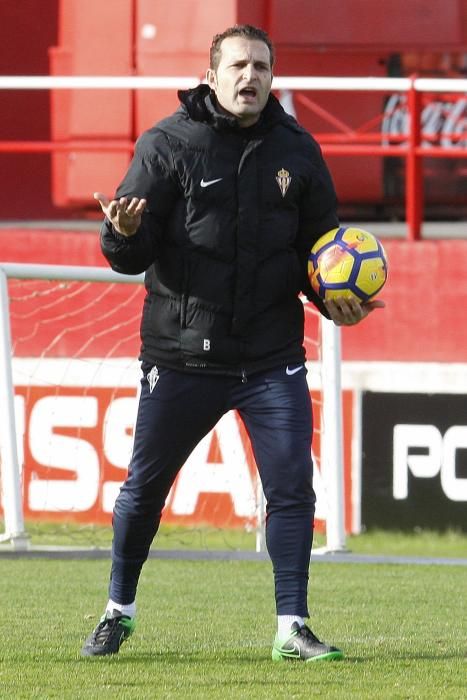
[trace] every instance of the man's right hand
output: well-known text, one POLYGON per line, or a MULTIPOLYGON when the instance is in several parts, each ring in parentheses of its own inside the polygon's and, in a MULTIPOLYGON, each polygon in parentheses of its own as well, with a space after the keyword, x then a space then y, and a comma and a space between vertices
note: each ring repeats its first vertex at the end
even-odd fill
POLYGON ((103 194, 99 192, 95 192, 94 197, 99 203, 104 214, 109 219, 113 226, 121 235, 129 237, 134 235, 137 231, 141 223, 141 217, 146 205, 146 199, 141 199, 134 197, 130 200, 124 196, 118 200, 111 200, 103 194))

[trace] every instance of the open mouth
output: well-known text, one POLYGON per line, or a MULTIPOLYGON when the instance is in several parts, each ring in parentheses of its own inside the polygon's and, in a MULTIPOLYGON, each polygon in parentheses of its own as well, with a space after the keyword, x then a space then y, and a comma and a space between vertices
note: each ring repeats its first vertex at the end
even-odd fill
POLYGON ((245 87, 239 91, 239 95, 244 98, 247 99, 251 99, 256 98, 257 92, 255 88, 251 87, 245 87))

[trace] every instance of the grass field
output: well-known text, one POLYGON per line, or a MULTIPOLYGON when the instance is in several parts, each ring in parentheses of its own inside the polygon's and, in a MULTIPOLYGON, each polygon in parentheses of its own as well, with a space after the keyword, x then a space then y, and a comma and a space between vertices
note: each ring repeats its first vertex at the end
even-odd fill
MULTIPOLYGON (((21 698, 219 698, 275 699, 312 697, 327 698, 467 698, 467 566, 312 563, 310 586, 311 625, 319 636, 343 648, 347 657, 341 662, 315 664, 271 663, 270 655, 275 626, 271 567, 268 562, 222 561, 173 561, 150 559, 143 570, 138 597, 139 614, 137 630, 116 658, 82 659, 79 653, 82 641, 97 622, 105 602, 108 560, 0 559, 2 613, 0 653, 0 699, 21 698)), ((415 554, 417 537, 420 549, 426 549, 425 533, 411 536, 378 533, 359 537, 359 550, 368 553, 392 553, 396 541, 398 554, 415 554)), ((466 556, 465 535, 426 535, 432 546, 431 556, 466 556)))

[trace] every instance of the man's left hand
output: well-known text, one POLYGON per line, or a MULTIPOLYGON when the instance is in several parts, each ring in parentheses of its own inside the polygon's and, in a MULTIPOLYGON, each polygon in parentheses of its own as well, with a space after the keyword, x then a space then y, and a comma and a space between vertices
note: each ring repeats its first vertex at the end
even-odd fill
POLYGON ((349 326, 357 324, 369 315, 375 308, 385 308, 385 303, 381 300, 375 300, 362 303, 354 298, 339 297, 325 301, 325 305, 331 319, 337 326, 349 326))

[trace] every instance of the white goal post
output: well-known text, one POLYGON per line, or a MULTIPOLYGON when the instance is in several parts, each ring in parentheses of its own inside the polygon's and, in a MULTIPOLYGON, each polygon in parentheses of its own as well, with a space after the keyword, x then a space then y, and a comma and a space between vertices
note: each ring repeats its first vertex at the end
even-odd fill
MULTIPOLYGON (((23 503, 22 464, 18 454, 18 439, 15 414, 11 326, 10 319, 10 304, 8 280, 37 280, 141 285, 143 277, 118 274, 108 268, 14 263, 0 263, 0 304, 1 322, 0 345, 0 476, 4 521, 4 533, 0 535, 0 541, 9 542, 15 551, 28 549, 30 545, 25 526, 23 503)), ((331 322, 320 316, 320 391, 322 397, 320 415, 320 470, 326 501, 326 545, 322 551, 337 551, 345 549, 343 457, 340 370, 340 330, 331 322)), ((257 508, 257 552, 264 548, 264 508, 257 508)), ((102 363, 107 363, 104 357, 102 363)))

